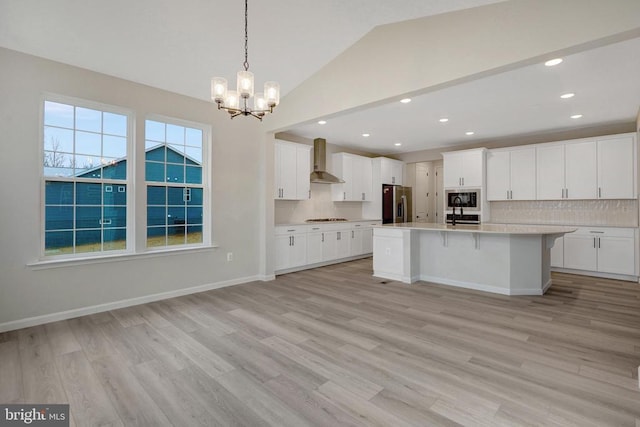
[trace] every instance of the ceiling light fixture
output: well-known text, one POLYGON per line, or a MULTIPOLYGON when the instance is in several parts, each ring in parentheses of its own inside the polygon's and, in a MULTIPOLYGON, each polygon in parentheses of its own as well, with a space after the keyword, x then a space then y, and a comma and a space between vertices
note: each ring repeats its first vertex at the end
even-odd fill
POLYGON ((549 67, 558 65, 559 64, 563 62, 563 59, 561 58, 554 58, 556 59, 552 59, 545 62, 545 66, 549 67))
POLYGON ((371 135, 368 133, 363 133, 362 136, 364 137, 368 137, 371 135))
POLYGON ((583 117, 583 115, 581 114, 576 114, 569 117, 573 119, 578 119, 583 117))
POLYGON ((474 135, 475 132, 471 131, 467 131, 465 134, 468 136, 474 135))
POLYGON ((402 145, 402 143, 398 142, 393 144, 398 147, 402 145))
POLYGON ((576 95, 573 93, 566 93, 560 96, 563 99, 568 99, 573 97, 576 95))
POLYGON ((449 119, 447 118, 442 118, 438 120, 440 121, 438 122, 445 123, 449 121, 449 119))
POLYGON ((410 103, 411 102, 411 98, 403 98, 405 99, 401 99, 400 102, 404 104, 410 103))
POLYGON ((238 115, 251 116, 262 120, 266 113, 273 113, 273 109, 279 104, 280 90, 279 84, 273 81, 269 81, 264 84, 264 93, 254 93, 254 77, 253 73, 249 71, 248 54, 248 0, 245 0, 245 37, 244 41, 245 53, 245 60, 243 64, 244 70, 237 73, 237 91, 227 90, 227 79, 220 77, 215 77, 211 79, 211 99, 216 102, 218 109, 226 110, 230 114, 232 119, 238 115), (249 107, 248 102, 253 96, 253 108, 249 107))
POLYGON ((325 125, 327 122, 328 121, 322 120, 321 120, 317 122, 319 125, 325 125))

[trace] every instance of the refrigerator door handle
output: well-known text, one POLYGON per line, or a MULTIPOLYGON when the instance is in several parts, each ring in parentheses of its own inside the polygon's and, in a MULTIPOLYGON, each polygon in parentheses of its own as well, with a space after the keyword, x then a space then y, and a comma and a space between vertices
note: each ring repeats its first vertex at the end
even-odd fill
POLYGON ((406 223, 407 221, 407 199, 405 195, 402 195, 401 198, 402 214, 403 222, 406 223))

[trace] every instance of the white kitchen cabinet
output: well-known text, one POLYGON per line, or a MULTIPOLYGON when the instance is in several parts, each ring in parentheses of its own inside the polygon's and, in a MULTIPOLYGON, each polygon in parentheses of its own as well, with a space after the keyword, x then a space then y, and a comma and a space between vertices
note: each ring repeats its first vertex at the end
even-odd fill
POLYGON ((603 199, 631 199, 635 198, 636 177, 635 166, 635 144, 633 135, 625 135, 620 136, 598 139, 597 144, 598 180, 598 198, 603 199))
POLYGON ((330 261, 334 260, 338 258, 338 246, 337 231, 324 231, 322 234, 322 261, 330 261))
POLYGON ((636 182, 637 178, 636 163, 636 148, 635 137, 631 134, 539 145, 536 148, 537 161, 536 172, 537 200, 554 200, 633 199, 637 197, 636 182))
POLYGON ((487 199, 490 201, 507 200, 535 200, 536 196, 535 186, 536 182, 536 155, 535 148, 528 148, 507 150, 492 150, 487 153, 487 199))
POLYGON ((483 187, 483 182, 485 162, 485 149, 472 149, 453 152, 442 153, 443 157, 444 185, 445 188, 479 188, 483 187))
POLYGON ((335 233, 337 233, 336 254, 336 258, 340 259, 341 258, 345 258, 350 256, 351 230, 340 230, 335 233))
POLYGON ((595 141, 584 141, 586 142, 570 143, 565 144, 565 199, 597 199, 597 146, 595 141))
POLYGON ((307 231, 305 226, 288 226, 286 227, 276 227, 276 234, 275 238, 276 244, 275 270, 279 270, 297 267, 307 264, 306 254, 307 248, 307 231))
POLYGON ((564 198, 564 184, 565 158, 564 146, 560 145, 544 145, 536 147, 536 155, 537 159, 536 168, 536 178, 537 200, 559 200, 564 198))
POLYGON ((564 235, 564 268, 632 276, 637 275, 635 259, 636 255, 636 231, 631 228, 585 228, 581 227, 576 232, 564 235))
POLYGON ((365 254, 369 254, 373 252, 373 227, 366 227, 366 228, 362 230, 362 253, 365 254))
POLYGON ((350 231, 349 237, 351 238, 350 245, 350 256, 355 256, 363 254, 363 233, 365 230, 363 229, 361 224, 354 224, 353 228, 350 231))
POLYGON ((323 234, 320 226, 310 226, 307 236, 307 264, 313 264, 318 263, 323 261, 323 253, 322 255, 323 244, 322 240, 323 238, 323 234))
POLYGON ((282 200, 305 200, 310 198, 310 177, 311 147, 307 145, 292 143, 284 141, 275 141, 275 162, 274 166, 275 170, 275 185, 274 198, 282 200))
POLYGON ((403 185, 404 163, 401 161, 396 160, 382 157, 383 158, 379 158, 381 163, 380 170, 380 175, 382 184, 397 185, 403 185))
POLYGON ((370 158, 344 153, 334 153, 332 157, 332 173, 345 181, 343 184, 332 184, 332 201, 372 201, 372 167, 370 158))

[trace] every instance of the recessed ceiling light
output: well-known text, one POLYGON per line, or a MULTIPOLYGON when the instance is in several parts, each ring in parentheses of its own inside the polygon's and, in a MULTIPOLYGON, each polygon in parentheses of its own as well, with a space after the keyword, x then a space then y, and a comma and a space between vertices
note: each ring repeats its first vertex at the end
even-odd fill
POLYGON ((317 122, 318 124, 323 125, 327 123, 327 121, 323 120, 321 120, 317 122))
POLYGON ((474 135, 475 132, 471 131, 467 131, 465 134, 468 136, 474 135))
POLYGON ((556 59, 552 59, 545 62, 545 66, 549 67, 557 65, 563 62, 563 59, 561 58, 554 58, 556 59))
POLYGON ((573 93, 566 93, 560 96, 563 99, 568 99, 573 97, 576 95, 573 93))
POLYGON ((403 143, 398 142, 393 145, 397 146, 401 146, 402 144, 403 143))
POLYGON ((362 136, 364 137, 368 137, 371 135, 368 133, 363 133, 362 136))
POLYGON ((445 123, 449 121, 449 119, 447 118, 442 118, 438 120, 440 121, 438 122, 445 123))
POLYGON ((400 102, 406 104, 411 102, 411 98, 405 98, 401 100, 400 101, 400 102))
POLYGON ((572 115, 571 118, 574 119, 578 119, 583 117, 583 115, 581 114, 575 114, 577 115, 572 115))

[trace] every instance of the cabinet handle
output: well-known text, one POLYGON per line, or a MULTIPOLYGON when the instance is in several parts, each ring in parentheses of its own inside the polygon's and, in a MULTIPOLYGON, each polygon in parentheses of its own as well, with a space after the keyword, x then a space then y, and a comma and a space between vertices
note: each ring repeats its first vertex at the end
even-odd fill
POLYGON ((343 192, 343 200, 346 200, 346 192, 343 192))
POLYGON ((354 237, 354 230, 352 230, 352 240, 354 237))
POLYGON ((289 246, 292 246, 292 236, 290 236, 289 239, 289 246))
POLYGON ((464 177, 462 177, 462 184, 464 187, 464 177))
POLYGON ((322 233, 322 240, 320 241, 324 242, 324 233, 322 233))
POLYGON ((310 200, 311 196, 311 190, 308 190, 308 197, 310 200))
POLYGON ((598 248, 602 247, 601 246, 601 240, 602 239, 598 238, 598 248))
POLYGON ((295 236, 292 236, 292 246, 295 246, 295 236))
POLYGON ((593 247, 596 248, 596 239, 594 236, 593 241, 593 247))
POLYGON ((509 190, 506 191, 507 195, 506 194, 507 201, 509 198, 509 190))
POLYGON ((601 187, 598 187, 598 196, 599 198, 603 197, 601 195, 601 187))
POLYGON ((362 199, 364 202, 365 198, 365 194, 363 191, 362 195, 362 199))
POLYGON ((566 197, 568 200, 568 187, 566 190, 566 197))

